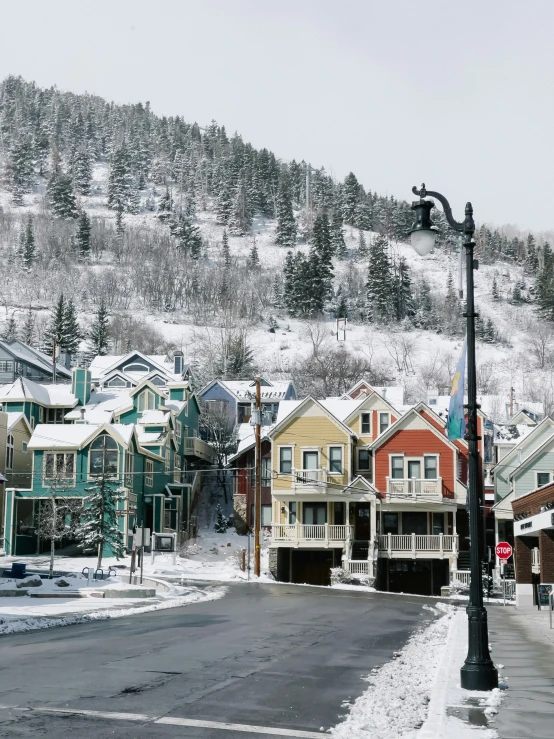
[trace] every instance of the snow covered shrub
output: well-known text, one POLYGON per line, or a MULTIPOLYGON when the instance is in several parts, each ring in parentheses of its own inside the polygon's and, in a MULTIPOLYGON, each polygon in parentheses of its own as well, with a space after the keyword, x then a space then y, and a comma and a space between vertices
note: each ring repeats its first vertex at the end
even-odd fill
POLYGON ((228 522, 226 517, 223 512, 220 504, 218 504, 216 508, 216 521, 214 527, 215 533, 226 533, 228 526, 228 522))
POLYGON ((31 575, 21 580, 16 583, 16 587, 19 588, 38 587, 42 586, 42 579, 37 575, 31 575))

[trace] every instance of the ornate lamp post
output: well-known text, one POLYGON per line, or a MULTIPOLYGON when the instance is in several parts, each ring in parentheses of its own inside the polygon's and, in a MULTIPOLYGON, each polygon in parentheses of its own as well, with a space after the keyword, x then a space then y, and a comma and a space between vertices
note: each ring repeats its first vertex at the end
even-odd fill
POLYGON ((419 191, 415 186, 411 190, 421 199, 411 204, 416 216, 411 232, 412 245, 418 254, 425 256, 434 247, 437 230, 431 220, 430 212, 434 204, 424 198, 429 196, 441 202, 448 223, 453 230, 462 234, 466 257, 466 299, 467 311, 464 315, 467 320, 467 366, 468 418, 466 438, 468 443, 468 488, 470 527, 470 550, 471 578, 469 604, 467 608, 468 620, 468 653, 461 671, 461 685, 464 689, 486 691, 498 687, 498 675, 489 654, 487 614, 483 604, 482 579, 480 559, 481 546, 479 461, 478 456, 477 409, 475 326, 474 289, 474 269, 479 268, 474 256, 475 243, 473 239, 475 227, 471 202, 466 204, 464 222, 460 223, 453 218, 452 211, 446 198, 438 192, 427 191, 424 184, 419 191))

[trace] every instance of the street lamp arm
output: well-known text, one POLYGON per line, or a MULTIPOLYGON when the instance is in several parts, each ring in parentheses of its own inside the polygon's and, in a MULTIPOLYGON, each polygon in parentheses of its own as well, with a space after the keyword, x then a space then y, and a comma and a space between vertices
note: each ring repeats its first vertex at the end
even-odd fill
POLYGON ((475 230, 475 225, 473 219, 473 209, 471 203, 466 203, 465 215, 465 219, 463 223, 457 222, 453 216, 451 207, 447 199, 441 194, 435 191, 430 191, 426 189, 425 184, 422 184, 421 189, 418 190, 416 186, 412 186, 412 192, 422 198, 429 196, 438 200, 442 205, 447 220, 451 228, 455 231, 472 236, 475 230))

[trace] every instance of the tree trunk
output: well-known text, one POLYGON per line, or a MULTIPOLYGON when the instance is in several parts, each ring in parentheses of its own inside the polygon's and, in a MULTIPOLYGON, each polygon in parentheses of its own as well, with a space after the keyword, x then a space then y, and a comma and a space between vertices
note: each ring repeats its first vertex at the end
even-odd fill
POLYGON ((101 540, 98 544, 98 552, 97 569, 101 568, 102 559, 102 555, 103 543, 101 540))
POLYGON ((53 577, 54 566, 55 548, 55 541, 53 537, 51 539, 50 568, 49 577, 51 580, 53 577))

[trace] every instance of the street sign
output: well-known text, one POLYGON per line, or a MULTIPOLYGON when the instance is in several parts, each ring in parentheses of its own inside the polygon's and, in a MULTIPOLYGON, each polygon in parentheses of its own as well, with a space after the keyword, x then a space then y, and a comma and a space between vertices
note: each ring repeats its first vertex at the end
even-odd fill
POLYGON ((507 542, 499 542, 496 546, 495 550, 498 558, 502 560, 507 560, 512 556, 513 550, 511 545, 507 542))

